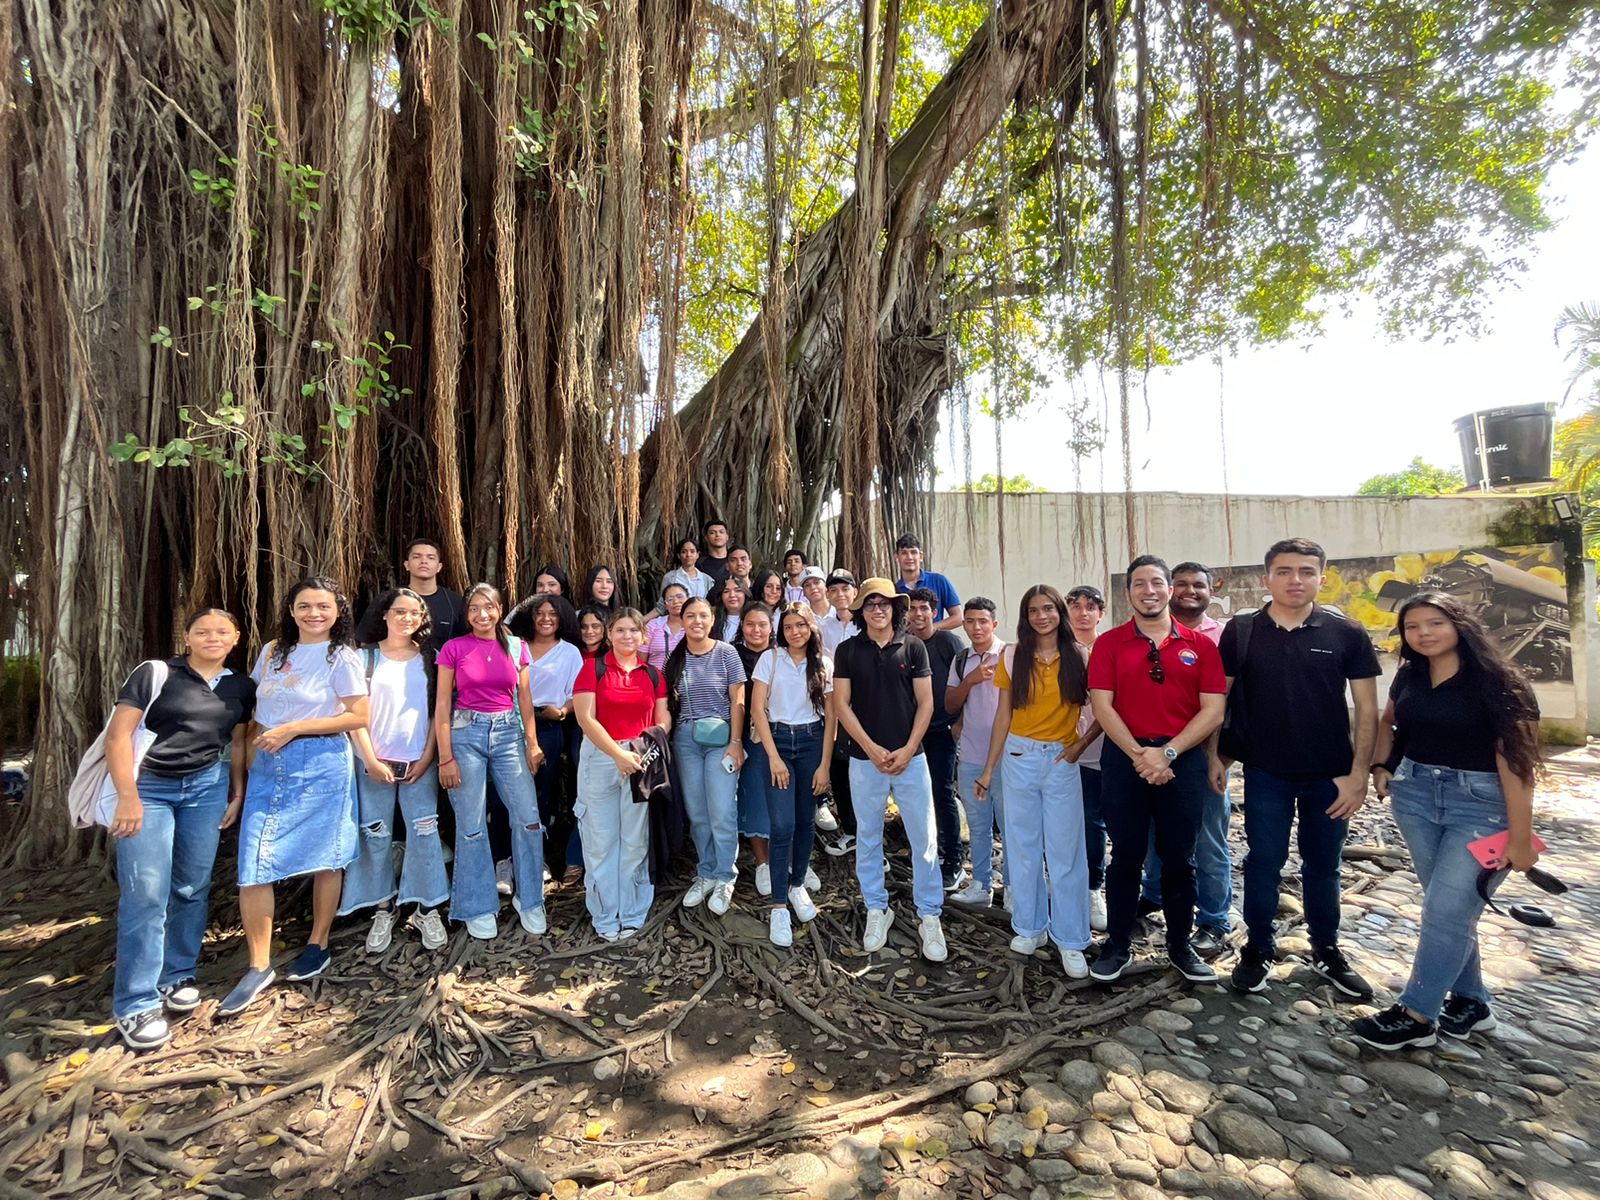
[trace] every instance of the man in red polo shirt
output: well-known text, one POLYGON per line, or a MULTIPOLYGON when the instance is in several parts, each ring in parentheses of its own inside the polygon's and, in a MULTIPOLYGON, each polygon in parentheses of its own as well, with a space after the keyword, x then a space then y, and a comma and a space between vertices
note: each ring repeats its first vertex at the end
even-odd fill
POLYGON ((1175 621, 1169 611, 1171 573, 1161 558, 1143 554, 1129 564, 1125 583, 1134 618, 1098 637, 1091 651, 1088 680, 1094 715, 1106 735, 1102 758, 1102 807, 1113 845, 1107 876, 1107 934, 1090 975, 1103 983, 1117 979, 1129 963, 1132 931, 1136 922, 1141 870, 1152 827, 1162 864, 1161 878, 1170 964, 1192 982, 1214 982, 1215 972, 1189 945, 1195 904, 1194 848, 1208 787, 1205 741, 1223 719, 1226 680, 1219 651, 1209 639, 1175 621))

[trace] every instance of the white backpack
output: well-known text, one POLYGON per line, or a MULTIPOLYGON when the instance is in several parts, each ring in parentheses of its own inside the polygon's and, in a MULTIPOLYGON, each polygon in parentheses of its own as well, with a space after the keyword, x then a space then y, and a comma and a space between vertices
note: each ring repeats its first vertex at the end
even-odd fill
MULTIPOLYGON (((95 825, 110 826, 117 802, 116 787, 110 776, 105 756, 105 742, 110 720, 108 716, 107 725, 85 752, 67 792, 69 815, 75 828, 88 828, 95 825)), ((133 770, 136 778, 143 759, 156 736, 145 724, 146 717, 142 716, 133 733, 133 770)), ((162 693, 169 674, 168 662, 162 660, 147 660, 152 672, 152 691, 144 709, 146 715, 162 693)))

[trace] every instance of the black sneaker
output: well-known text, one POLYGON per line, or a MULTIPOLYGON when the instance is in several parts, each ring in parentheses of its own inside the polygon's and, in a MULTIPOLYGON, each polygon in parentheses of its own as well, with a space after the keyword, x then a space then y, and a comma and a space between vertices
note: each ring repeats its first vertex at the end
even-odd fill
POLYGON ((1144 919, 1163 912, 1163 907, 1161 903, 1152 900, 1145 896, 1141 895, 1138 901, 1136 912, 1137 918, 1144 919))
POLYGON ((156 1008, 116 1019, 116 1027, 125 1044, 135 1051, 147 1051, 160 1047, 170 1039, 170 1028, 160 1008, 156 1008))
POLYGON ((1496 1027, 1497 1021, 1491 1008, 1483 1002, 1469 997, 1451 995, 1445 1000, 1438 1022, 1438 1031, 1455 1038, 1465 1038, 1475 1031, 1489 1031, 1496 1027))
POLYGON ((1214 927, 1202 927, 1191 937, 1190 944, 1195 953, 1204 959, 1209 960, 1219 956, 1227 947, 1227 933, 1214 927))
POLYGON ((1424 1048, 1434 1046, 1437 1040, 1435 1024, 1417 1020, 1401 1005, 1397 1004, 1373 1016, 1358 1019, 1349 1024, 1350 1033, 1356 1040, 1381 1051, 1390 1052, 1410 1047, 1424 1048))
POLYGON ((292 983, 311 979, 322 974, 331 963, 331 955, 327 948, 308 943, 286 973, 286 979, 292 983))
POLYGON ((1255 947, 1247 944, 1241 953, 1239 960, 1231 974, 1230 983, 1235 990, 1246 993, 1258 993, 1266 989, 1272 963, 1271 956, 1255 947))
POLYGON ((854 849, 856 840, 855 835, 848 833, 840 833, 837 838, 829 840, 823 840, 823 849, 830 857, 841 857, 851 853, 854 849))
POLYGON ((1218 980, 1215 970, 1199 956, 1188 943, 1180 947, 1168 947, 1169 964, 1192 983, 1214 983, 1218 980))
POLYGON ((1311 967, 1343 994, 1359 1001, 1370 1001, 1375 993, 1370 984, 1350 966, 1342 952, 1335 945, 1314 948, 1311 967))
POLYGON ((1111 982, 1120 977, 1130 961, 1130 953, 1127 948, 1114 946, 1109 943, 1103 943, 1098 955, 1090 970, 1090 977, 1100 982, 1111 982))

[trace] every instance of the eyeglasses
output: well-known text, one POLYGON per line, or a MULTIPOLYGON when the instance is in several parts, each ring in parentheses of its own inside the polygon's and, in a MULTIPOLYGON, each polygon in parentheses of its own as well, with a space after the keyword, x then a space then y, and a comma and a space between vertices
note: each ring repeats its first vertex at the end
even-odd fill
POLYGON ((873 598, 864 602, 862 606, 864 610, 881 609, 891 609, 895 606, 893 602, 882 598, 873 598))
POLYGON ((1160 650, 1152 640, 1147 655, 1147 660, 1151 665, 1149 671, 1149 678, 1158 684, 1165 683, 1165 672, 1160 656, 1160 650))

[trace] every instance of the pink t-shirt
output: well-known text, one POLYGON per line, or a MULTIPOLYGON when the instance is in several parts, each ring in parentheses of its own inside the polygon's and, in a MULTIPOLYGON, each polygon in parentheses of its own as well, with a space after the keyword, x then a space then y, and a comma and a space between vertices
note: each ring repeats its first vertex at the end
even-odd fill
MULTIPOLYGON (((451 639, 438 652, 436 665, 454 670, 457 707, 484 713, 498 713, 511 710, 515 706, 518 669, 496 638, 481 638, 471 634, 451 639)), ((513 637, 512 642, 519 655, 521 667, 529 666, 531 661, 525 642, 513 637)))

